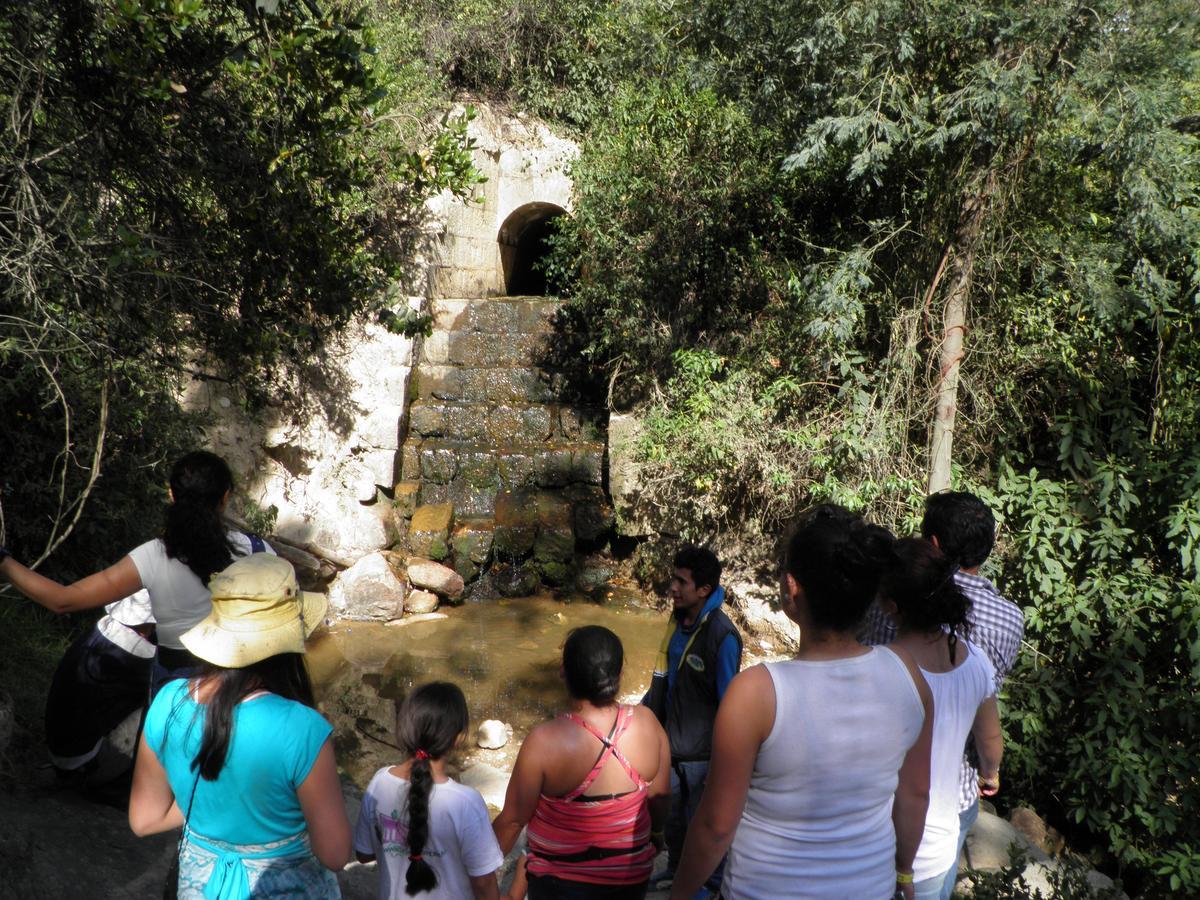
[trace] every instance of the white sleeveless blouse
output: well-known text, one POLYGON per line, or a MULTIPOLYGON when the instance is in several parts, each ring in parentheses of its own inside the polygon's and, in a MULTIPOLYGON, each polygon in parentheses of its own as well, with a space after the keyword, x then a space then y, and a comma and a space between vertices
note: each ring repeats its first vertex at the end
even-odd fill
POLYGON ((924 708, 908 668, 891 650, 879 646, 860 656, 828 661, 797 660, 765 664, 775 686, 776 710, 774 727, 760 748, 752 774, 747 802, 729 854, 721 895, 729 900, 758 900, 762 898, 890 898, 895 886, 895 835, 891 815, 899 768, 924 723, 924 708))

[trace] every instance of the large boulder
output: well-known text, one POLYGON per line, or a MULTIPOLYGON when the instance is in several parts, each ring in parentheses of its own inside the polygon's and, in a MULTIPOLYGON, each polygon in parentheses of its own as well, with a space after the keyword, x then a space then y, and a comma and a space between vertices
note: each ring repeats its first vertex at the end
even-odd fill
MULTIPOLYGON (((1013 824, 986 810, 981 810, 978 819, 969 832, 965 848, 967 861, 971 869, 994 872, 1002 869, 1009 864, 1011 847, 1016 844, 1027 861, 1021 876, 1032 892, 1041 892, 1041 896, 1050 896, 1054 893, 1053 880, 1061 880, 1065 857, 1053 857, 1044 850, 1013 824)), ((1099 872, 1090 869, 1085 876, 1092 889, 1099 891, 1111 889, 1114 885, 1111 879, 1099 872)))
POLYGON ((449 503, 423 504, 413 513, 409 527, 409 549, 416 555, 438 561, 447 559, 450 555, 449 538, 450 525, 453 518, 453 504, 449 503))
POLYGON ((350 619, 387 621, 399 617, 403 612, 406 589, 404 582, 398 577, 382 553, 376 552, 364 557, 337 576, 330 588, 329 599, 330 606, 340 617, 350 619))
POLYGON ((410 557, 407 562, 407 578, 414 587, 423 588, 451 600, 456 600, 462 597, 465 586, 464 579, 454 570, 438 562, 426 558, 410 557))
POLYGON ((348 496, 332 493, 322 499, 320 516, 302 517, 281 513, 275 531, 283 540, 296 546, 310 548, 318 555, 335 560, 353 562, 368 554, 389 546, 393 539, 390 522, 385 520, 385 509, 378 504, 365 505, 348 496))
POLYGON ((1049 856, 1007 821, 982 809, 979 817, 968 833, 966 851, 971 868, 994 871, 1003 868, 1010 860, 1009 848, 1014 844, 1019 846, 1030 861, 1041 862, 1048 860, 1049 856))

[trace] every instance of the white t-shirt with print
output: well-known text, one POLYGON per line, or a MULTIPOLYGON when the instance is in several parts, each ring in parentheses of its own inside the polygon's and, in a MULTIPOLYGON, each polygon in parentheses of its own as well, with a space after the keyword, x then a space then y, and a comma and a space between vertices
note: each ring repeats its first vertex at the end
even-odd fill
MULTIPOLYGON (((157 642, 159 646, 180 650, 184 649, 179 637, 206 617, 211 612, 211 596, 207 587, 183 562, 167 557, 165 546, 161 539, 154 539, 135 548, 128 554, 137 568, 143 587, 148 591, 156 625, 157 642)), ((252 543, 248 536, 238 531, 229 530, 228 535, 235 559, 252 553, 252 543)), ((275 553, 264 540, 264 552, 275 553)))
MULTIPOLYGON (((486 806, 479 792, 452 780, 432 786, 429 803, 429 837, 421 854, 436 872, 438 883, 432 892, 419 894, 422 900, 462 900, 473 896, 469 879, 495 872, 504 860, 490 823, 486 806)), ((357 853, 377 858, 380 873, 379 896, 382 900, 407 900, 405 881, 409 863, 407 839, 407 800, 410 783, 384 768, 375 773, 364 794, 356 826, 354 842, 357 853)))

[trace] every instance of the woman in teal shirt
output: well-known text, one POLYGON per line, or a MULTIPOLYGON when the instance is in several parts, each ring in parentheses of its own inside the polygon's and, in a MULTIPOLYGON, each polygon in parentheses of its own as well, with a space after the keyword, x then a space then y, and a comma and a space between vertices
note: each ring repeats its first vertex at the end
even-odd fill
POLYGON ((185 826, 179 853, 178 897, 235 900, 276 896, 329 898, 341 896, 334 873, 350 860, 351 840, 330 738, 332 728, 316 710, 303 657, 305 637, 322 621, 326 598, 298 591, 290 563, 269 554, 255 554, 235 562, 211 580, 212 614, 181 637, 183 644, 206 665, 197 678, 172 682, 157 695, 148 713, 136 763, 129 813, 132 830, 140 836, 185 826))

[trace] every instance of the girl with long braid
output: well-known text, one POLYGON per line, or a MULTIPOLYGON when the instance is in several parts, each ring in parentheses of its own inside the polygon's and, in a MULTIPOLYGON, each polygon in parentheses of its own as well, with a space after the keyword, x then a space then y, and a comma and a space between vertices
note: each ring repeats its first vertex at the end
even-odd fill
POLYGON ((417 896, 431 900, 499 900, 496 872, 504 860, 489 822, 486 805, 478 792, 449 778, 446 768, 448 755, 465 736, 469 722, 465 696, 455 684, 436 681, 416 688, 397 708, 396 735, 400 749, 409 757, 403 763, 377 770, 364 795, 353 840, 359 862, 380 861, 380 900, 417 896))

